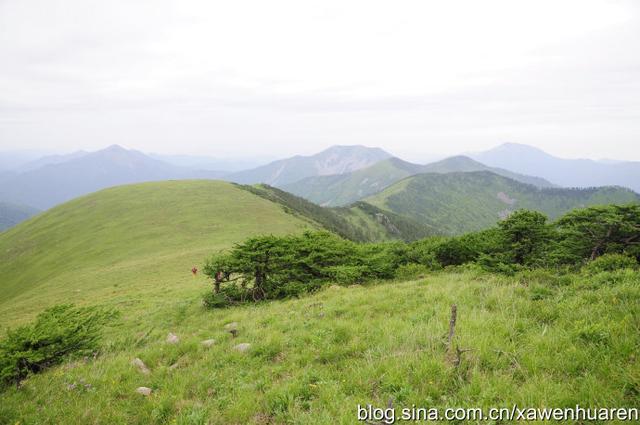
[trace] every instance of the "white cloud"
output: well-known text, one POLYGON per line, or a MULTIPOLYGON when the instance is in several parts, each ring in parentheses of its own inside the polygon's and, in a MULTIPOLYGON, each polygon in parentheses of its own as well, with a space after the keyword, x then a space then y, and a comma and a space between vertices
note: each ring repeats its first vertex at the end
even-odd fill
POLYGON ((234 155, 250 151, 260 154, 311 152, 335 143, 366 143, 409 155, 477 150, 505 141, 530 143, 565 156, 603 156, 640 159, 636 143, 639 137, 640 61, 632 52, 640 50, 638 7, 633 2, 615 1, 393 1, 171 1, 3 0, 0 9, 0 149, 53 147, 58 149, 95 148, 116 142, 148 151, 187 152, 234 155))

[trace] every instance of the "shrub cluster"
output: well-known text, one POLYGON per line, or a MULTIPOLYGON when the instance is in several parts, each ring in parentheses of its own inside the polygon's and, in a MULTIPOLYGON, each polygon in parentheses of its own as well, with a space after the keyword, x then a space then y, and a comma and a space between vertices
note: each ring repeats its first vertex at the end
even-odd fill
POLYGON ((73 355, 85 355, 92 354, 98 347, 102 327, 116 315, 116 311, 90 307, 77 308, 68 304, 50 308, 39 314, 33 323, 8 331, 6 336, 0 342, 0 384, 6 385, 12 382, 17 384, 30 374, 39 372, 62 361, 66 358, 73 355))
POLYGON ((584 265, 585 273, 595 274, 599 272, 637 267, 640 256, 640 204, 623 206, 613 205, 592 207, 572 211, 550 224, 546 216, 538 212, 523 210, 516 211, 493 228, 456 237, 432 237, 409 243, 356 243, 325 232, 309 232, 296 236, 261 236, 248 239, 228 252, 215 255, 207 261, 203 271, 214 280, 214 290, 205 296, 204 304, 209 307, 221 307, 237 301, 284 298, 315 290, 326 283, 352 284, 374 279, 405 278, 422 275, 425 271, 438 270, 445 267, 467 265, 494 272, 512 275, 519 272, 524 281, 553 281, 553 286, 567 283, 547 272, 525 272, 546 269, 560 270, 577 269, 584 265))
POLYGON ((216 254, 206 262, 202 271, 214 280, 214 290, 205 297, 204 304, 210 307, 219 307, 235 301, 273 299, 289 297, 312 291, 329 282, 344 284, 355 284, 366 280, 392 278, 401 262, 406 259, 406 246, 400 243, 360 244, 346 240, 327 232, 306 232, 301 235, 294 235, 281 237, 271 236, 260 236, 251 238, 235 246, 230 252, 216 254))

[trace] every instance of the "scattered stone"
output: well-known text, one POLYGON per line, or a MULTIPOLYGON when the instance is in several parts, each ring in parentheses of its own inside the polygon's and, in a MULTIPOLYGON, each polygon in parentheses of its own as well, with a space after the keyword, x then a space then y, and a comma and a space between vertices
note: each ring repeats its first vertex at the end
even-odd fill
POLYGON ((251 346, 251 344, 249 343, 242 343, 233 347, 234 349, 235 350, 241 352, 245 352, 249 350, 251 346))
POLYGON ((167 337, 166 342, 171 344, 175 344, 179 342, 179 337, 176 335, 170 332, 167 337))
POLYGON ((213 339, 208 339, 203 341, 202 340, 201 344, 206 347, 210 347, 214 345, 215 344, 215 340, 213 339))
POLYGON ((150 396, 152 392, 152 389, 147 387, 138 387, 136 390, 137 393, 146 396, 150 396))
POLYGON ((150 370, 141 359, 137 358, 135 358, 131 363, 133 364, 132 365, 137 367, 141 373, 146 374, 150 374, 150 370))
POLYGON ((225 330, 229 331, 230 332, 232 330, 237 330, 238 324, 237 322, 233 322, 229 323, 224 326, 225 330))
POLYGON ((77 386, 77 385, 75 382, 67 385, 67 390, 74 390, 77 386))

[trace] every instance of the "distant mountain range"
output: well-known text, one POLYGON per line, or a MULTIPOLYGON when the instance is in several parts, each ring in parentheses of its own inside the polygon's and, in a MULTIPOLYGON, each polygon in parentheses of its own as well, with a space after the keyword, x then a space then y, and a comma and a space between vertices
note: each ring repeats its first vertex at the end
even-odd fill
MULTIPOLYGON (((640 191, 640 162, 576 160, 559 159, 526 145, 506 144, 488 151, 467 156, 456 156, 424 165, 404 161, 381 149, 362 146, 334 146, 314 155, 292 157, 242 171, 231 171, 242 167, 255 165, 256 159, 234 162, 208 157, 147 154, 115 145, 95 152, 78 151, 70 154, 34 156, 34 152, 2 153, 0 160, 0 202, 5 202, 0 219, 7 226, 29 216, 35 211, 44 210, 71 199, 108 187, 141 182, 183 179, 221 179, 243 184, 265 183, 324 206, 348 206, 357 201, 359 208, 343 210, 343 218, 355 223, 367 216, 368 227, 360 231, 382 238, 389 229, 370 225, 381 210, 387 211, 387 223, 392 212, 397 215, 393 220, 410 233, 416 231, 411 224, 402 220, 422 220, 413 224, 430 233, 439 231, 437 226, 442 225, 445 232, 458 231, 458 227, 424 220, 416 206, 404 201, 405 207, 380 201, 392 192, 396 195, 399 187, 413 188, 422 179, 428 180, 430 187, 411 194, 417 202, 421 198, 428 207, 425 213, 437 217, 439 213, 433 209, 437 203, 450 205, 453 209, 446 214, 457 214, 457 209, 475 208, 477 224, 484 226, 505 209, 495 198, 501 191, 511 199, 519 199, 517 205, 524 207, 537 207, 527 199, 536 199, 541 189, 557 186, 582 187, 617 185, 640 191), (507 191, 503 180, 495 181, 487 188, 492 194, 458 180, 453 180, 437 175, 486 172, 518 184, 532 185, 527 188, 510 189, 516 196, 507 191), (487 209, 473 202, 475 189, 496 204, 487 209), (459 191, 469 198, 468 205, 454 197, 459 191), (218 165, 228 171, 215 170, 218 165)), ((636 200, 628 191, 607 188, 594 192, 545 192, 538 208, 553 216, 567 208, 597 202, 636 200), (559 193, 565 193, 573 201, 555 205, 559 193), (546 198, 553 199, 554 208, 545 206, 546 198)))
POLYGON ((224 174, 213 171, 201 171, 175 166, 153 159, 142 153, 134 150, 126 150, 116 144, 105 149, 93 153, 72 154, 70 158, 57 157, 53 159, 43 159, 45 163, 37 168, 25 164, 28 170, 10 175, 0 180, 0 200, 27 205, 40 209, 47 209, 62 202, 105 188, 118 185, 150 181, 199 178, 219 178, 224 174))
POLYGON ((489 171, 472 172, 436 173, 419 174, 400 181, 382 191, 362 200, 380 209, 391 212, 411 220, 418 224, 436 229, 445 234, 456 234, 483 229, 491 226, 517 209, 522 208, 543 212, 552 219, 572 209, 597 204, 621 204, 635 202, 640 202, 640 196, 631 190, 618 187, 606 187, 585 189, 555 188, 538 188, 489 171))
POLYGON ((485 171, 491 171, 497 174, 539 187, 553 187, 551 183, 541 178, 522 175, 502 169, 489 167, 465 156, 456 156, 425 165, 414 164, 394 157, 379 162, 369 167, 346 174, 326 176, 315 176, 306 178, 294 183, 281 186, 282 189, 324 206, 341 206, 346 205, 378 192, 398 181, 410 176, 425 173, 439 173, 485 171))
POLYGON ((237 183, 248 184, 263 183, 278 187, 298 181, 307 177, 316 176, 337 175, 351 172, 368 167, 382 160, 392 157, 392 155, 379 148, 371 148, 363 146, 334 146, 317 154, 309 156, 296 156, 286 159, 276 161, 260 167, 228 175, 226 179, 237 183))
POLYGON ((514 172, 541 177, 557 185, 565 187, 594 187, 615 185, 629 188, 640 193, 640 162, 606 160, 598 161, 587 159, 563 159, 552 156, 539 149, 526 145, 507 143, 485 152, 470 155, 478 161, 489 166, 503 168, 514 172))
POLYGON ((213 170, 218 172, 229 173, 251 169, 262 165, 270 161, 261 158, 248 156, 244 158, 216 158, 208 156, 188 155, 170 155, 150 153, 148 156, 154 159, 159 160, 177 166, 203 170, 213 170))
POLYGON ((30 161, 15 168, 14 172, 18 173, 23 172, 34 170, 47 165, 59 164, 75 159, 80 158, 90 153, 85 151, 80 150, 69 154, 64 154, 50 155, 44 156, 32 161, 30 161))

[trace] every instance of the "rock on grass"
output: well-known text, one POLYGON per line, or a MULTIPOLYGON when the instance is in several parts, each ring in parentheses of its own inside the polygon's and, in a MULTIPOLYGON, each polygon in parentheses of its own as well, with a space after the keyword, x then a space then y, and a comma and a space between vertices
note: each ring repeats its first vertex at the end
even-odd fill
POLYGON ((132 363, 132 365, 137 367, 141 373, 146 374, 150 374, 150 370, 140 358, 135 358, 131 363, 132 363))
POLYGON ((138 387, 136 390, 137 393, 146 396, 150 396, 152 392, 152 389, 147 387, 138 387))
POLYGON ((245 352, 249 350, 251 346, 251 344, 249 343, 242 343, 233 347, 233 349, 239 352, 245 352))

